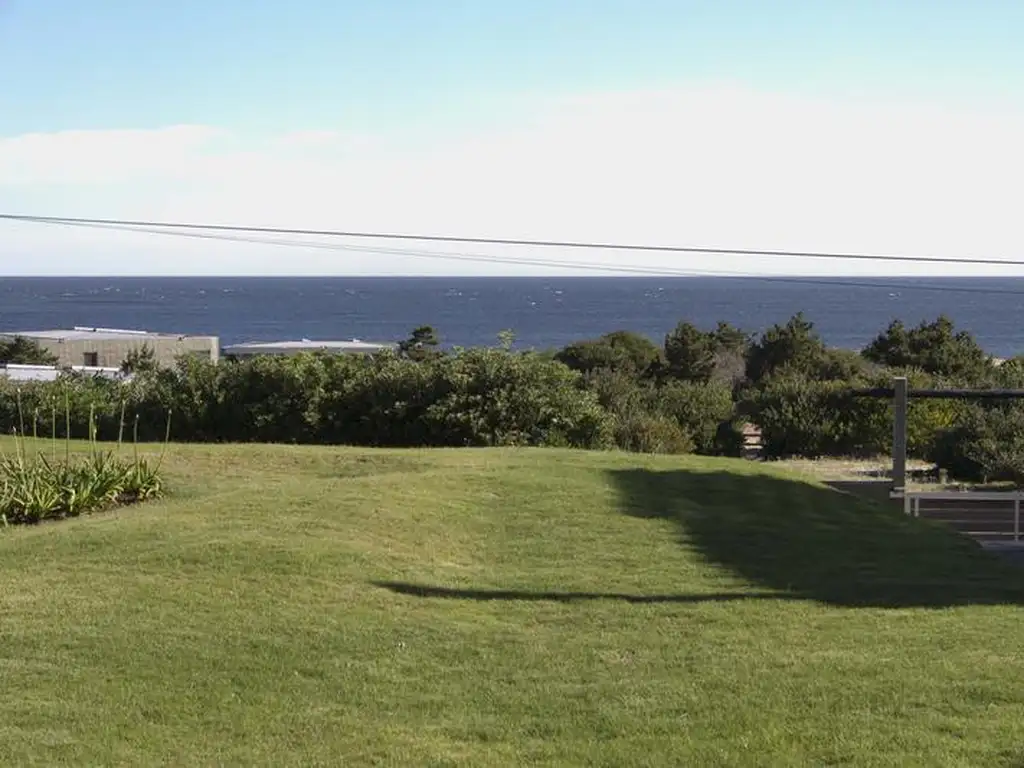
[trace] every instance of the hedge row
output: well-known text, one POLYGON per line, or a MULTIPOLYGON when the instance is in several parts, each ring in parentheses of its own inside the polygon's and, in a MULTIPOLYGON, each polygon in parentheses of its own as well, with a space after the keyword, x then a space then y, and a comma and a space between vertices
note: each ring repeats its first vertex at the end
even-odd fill
MULTIPOLYGON (((173 414, 173 437, 179 441, 313 443, 406 447, 423 446, 552 445, 588 448, 618 447, 632 451, 737 455, 741 446, 739 426, 744 420, 760 425, 765 457, 875 455, 888 451, 892 418, 887 401, 850 398, 848 382, 811 380, 786 373, 737 394, 723 382, 639 380, 627 372, 599 368, 583 375, 547 356, 494 349, 474 349, 417 361, 389 353, 372 357, 323 356, 263 357, 219 365, 183 358, 174 368, 143 371, 126 383, 71 375, 56 382, 0 383, 0 427, 62 437, 69 426, 73 435, 85 436, 91 413, 100 439, 115 439, 119 432, 143 440, 164 440, 168 412, 173 414)), ((958 405, 952 401, 914 402, 910 422, 910 452, 916 456, 926 456, 940 431, 957 424, 958 405)))
MULTIPOLYGON (((740 454, 740 426, 748 421, 760 427, 766 458, 877 455, 890 451, 892 413, 888 401, 852 398, 853 387, 887 385, 895 374, 910 376, 912 386, 1024 386, 1024 364, 1018 360, 996 367, 971 338, 944 319, 909 330, 895 322, 862 352, 828 349, 801 314, 754 339, 725 324, 706 332, 684 323, 667 336, 663 348, 636 334, 620 331, 552 353, 516 352, 507 339, 501 347, 439 352, 434 329, 420 327, 398 352, 365 357, 309 354, 292 357, 260 357, 218 365, 184 358, 171 369, 157 369, 142 359, 131 362, 136 376, 127 384, 69 375, 54 383, 0 384, 0 428, 47 434, 84 436, 92 413, 100 440, 135 434, 141 440, 163 440, 169 411, 173 416, 173 438, 191 442, 277 442, 409 447, 430 446, 548 445, 670 453, 740 454)), ((909 429, 909 454, 934 461, 961 476, 1013 476, 1017 454, 1024 457, 1024 417, 1014 405, 981 405, 945 400, 912 402, 909 429)))

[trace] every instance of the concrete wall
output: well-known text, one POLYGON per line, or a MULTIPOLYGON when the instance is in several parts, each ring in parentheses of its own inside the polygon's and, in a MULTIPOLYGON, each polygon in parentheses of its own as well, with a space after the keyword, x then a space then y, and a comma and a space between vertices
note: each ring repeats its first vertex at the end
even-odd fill
POLYGON ((141 349, 146 346, 153 350, 155 361, 162 366, 172 365, 177 357, 184 354, 194 354, 198 357, 216 362, 219 358, 219 339, 215 337, 185 337, 162 336, 150 337, 107 339, 82 339, 60 340, 44 338, 32 338, 43 348, 57 356, 60 365, 91 365, 103 367, 120 367, 130 352, 141 349), (86 356, 94 352, 95 360, 86 356))

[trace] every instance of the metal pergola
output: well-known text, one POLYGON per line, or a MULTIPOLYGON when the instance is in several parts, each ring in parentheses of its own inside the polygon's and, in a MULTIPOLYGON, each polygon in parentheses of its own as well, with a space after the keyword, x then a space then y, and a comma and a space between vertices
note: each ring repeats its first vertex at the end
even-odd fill
POLYGON ((1024 399, 1024 389, 909 389, 907 377, 894 377, 892 387, 854 390, 852 394, 857 397, 892 398, 894 417, 893 423, 892 470, 892 485, 891 492, 894 497, 902 497, 906 490, 906 464, 908 409, 910 399, 1024 399))

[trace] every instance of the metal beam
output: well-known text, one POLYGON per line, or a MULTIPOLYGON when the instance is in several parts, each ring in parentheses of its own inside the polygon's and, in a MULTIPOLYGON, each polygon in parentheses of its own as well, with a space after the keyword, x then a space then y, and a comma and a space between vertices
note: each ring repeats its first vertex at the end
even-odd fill
MULTIPOLYGON (((1024 399, 1024 390, 1018 389, 908 389, 907 396, 912 399, 1024 399)), ((856 397, 883 398, 892 398, 896 396, 895 388, 882 387, 878 388, 852 390, 851 394, 856 397)))
POLYGON ((898 376, 894 379, 893 396, 893 408, 894 412, 892 454, 893 463, 892 472, 892 495, 902 496, 906 489, 907 432, 909 392, 907 378, 898 376))

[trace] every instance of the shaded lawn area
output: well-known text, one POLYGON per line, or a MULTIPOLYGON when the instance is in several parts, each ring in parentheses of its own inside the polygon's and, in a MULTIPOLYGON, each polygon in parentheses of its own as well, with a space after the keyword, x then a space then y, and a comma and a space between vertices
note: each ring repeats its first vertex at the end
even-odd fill
POLYGON ((829 488, 800 482, 781 474, 720 471, 623 469, 610 472, 621 492, 625 512, 639 517, 667 519, 678 525, 682 543, 702 558, 757 585, 799 597, 842 606, 913 607, 946 607, 970 604, 1018 604, 1024 597, 1024 570, 992 556, 971 539, 954 535, 944 525, 907 517, 891 507, 856 498, 839 496, 829 488))
POLYGON ((0 763, 7 765, 824 765, 1019 765, 1024 755, 1024 671, 1020 665, 1022 573, 948 531, 745 462, 537 450, 396 451, 258 446, 173 446, 166 461, 171 498, 95 517, 1 533, 0 763))

